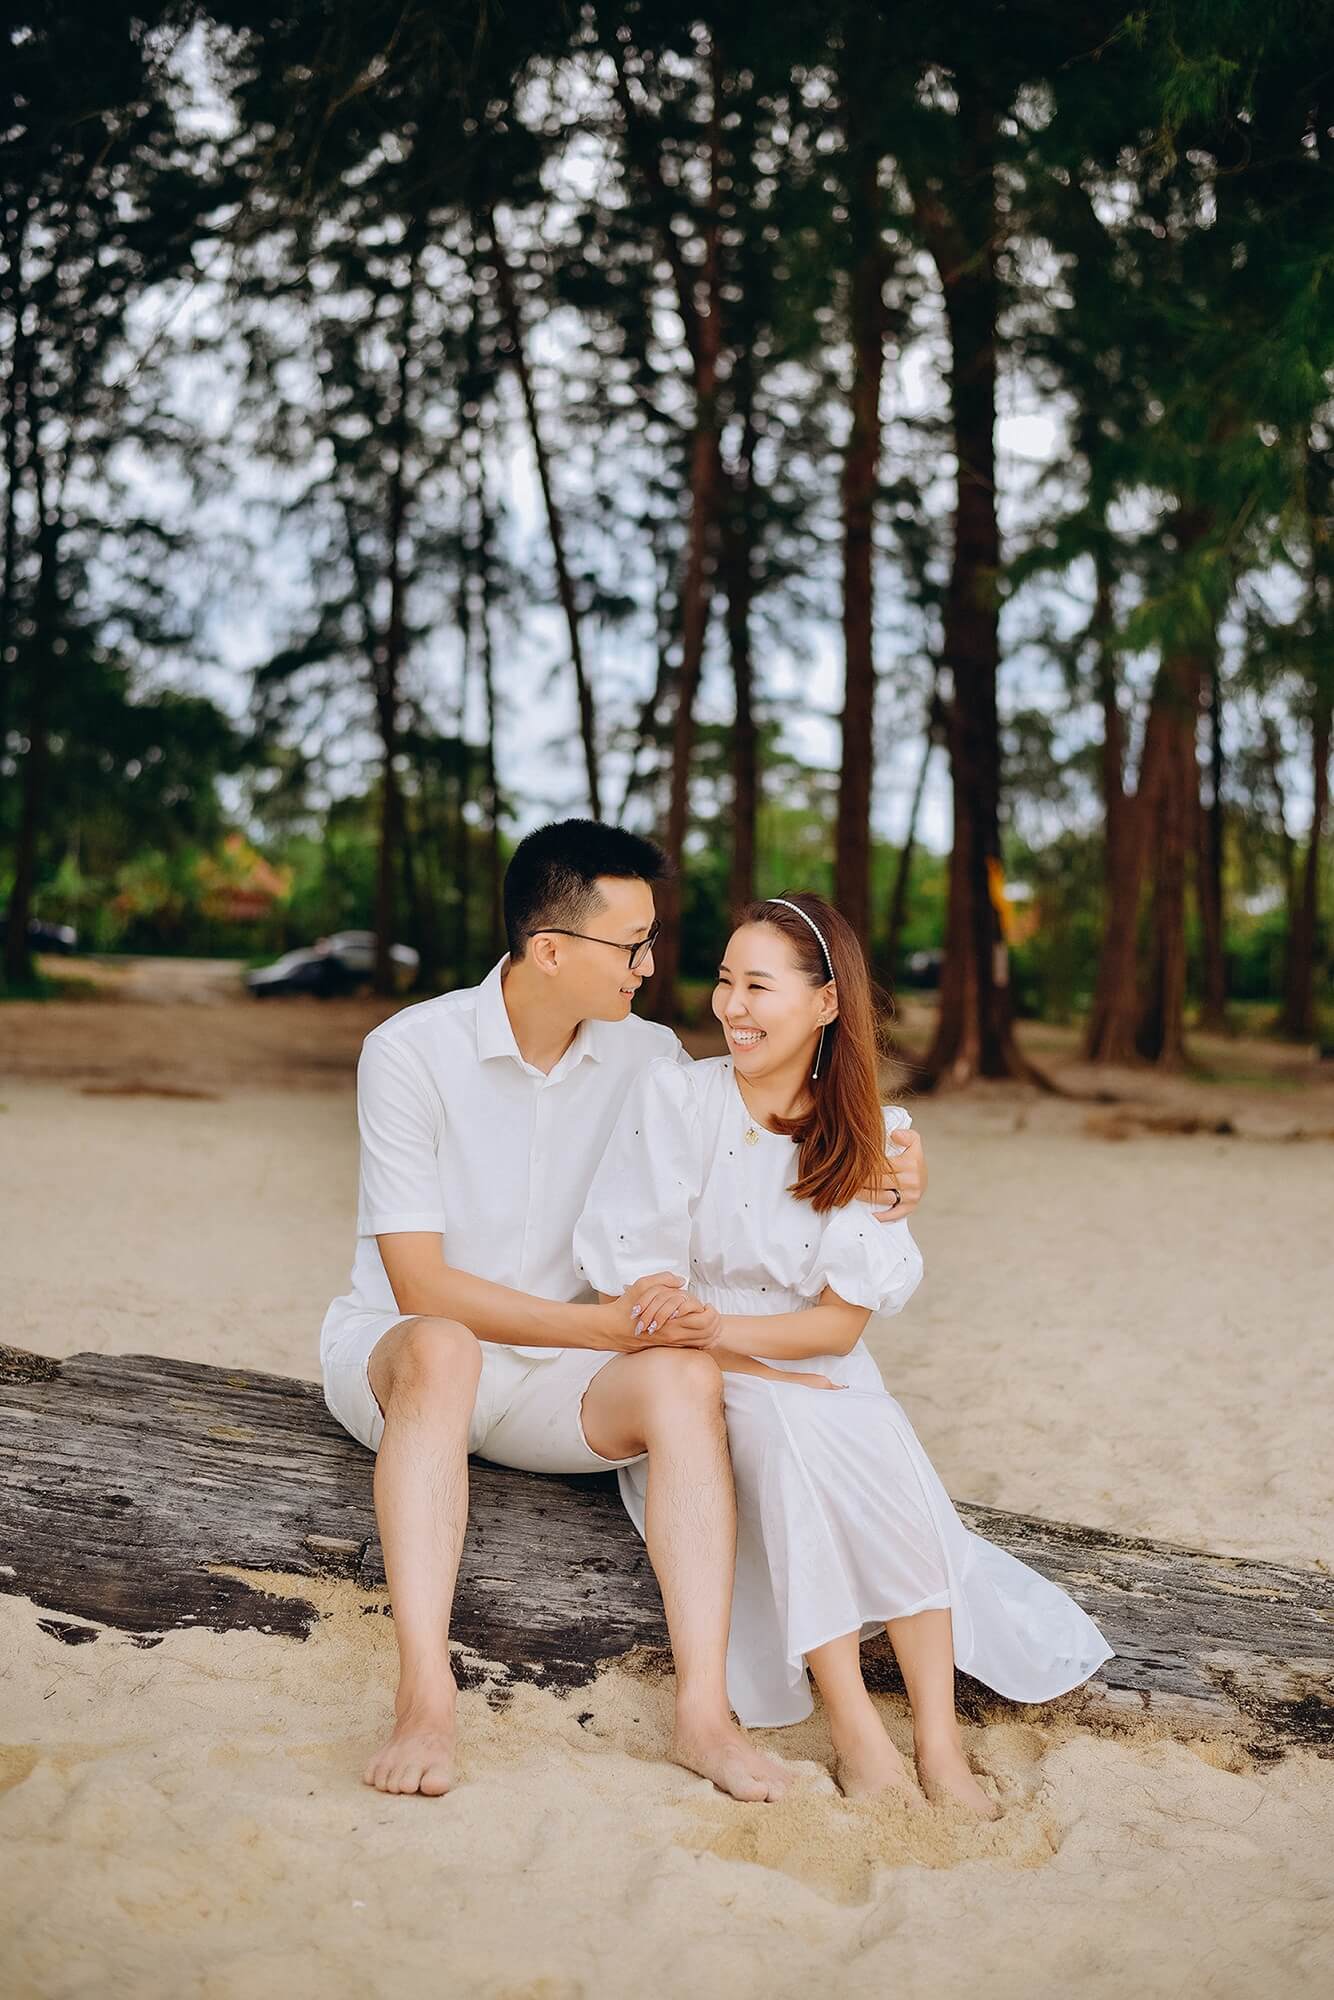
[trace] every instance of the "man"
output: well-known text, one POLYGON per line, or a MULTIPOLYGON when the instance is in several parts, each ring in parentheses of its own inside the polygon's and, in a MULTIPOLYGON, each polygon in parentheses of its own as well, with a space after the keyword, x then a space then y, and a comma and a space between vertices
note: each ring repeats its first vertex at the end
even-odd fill
MULTIPOLYGON (((776 1799, 787 1784, 783 1766, 754 1747, 731 1718, 724 1679, 737 1525, 718 1367, 707 1352, 709 1321, 672 1276, 650 1275, 615 1302, 597 1303, 574 1271, 571 1236, 630 1078, 659 1055, 691 1060, 669 1029, 632 1016, 633 994, 653 969, 653 885, 667 870, 655 845, 620 829, 577 819, 542 828, 519 844, 503 886, 508 953, 481 984, 406 1008, 367 1036, 357 1072, 361 1154, 357 1245, 350 1293, 332 1302, 320 1337, 325 1396, 332 1413, 377 1456, 373 1488, 401 1663, 394 1730, 363 1775, 383 1792, 442 1794, 454 1784, 455 1689, 447 1633, 468 1508, 467 1455, 546 1473, 602 1470, 648 1456, 647 1548, 661 1589, 677 1677, 672 1757, 739 1799, 776 1799)), ((896 1162, 893 1216, 902 1217, 922 1192, 921 1144, 914 1131, 896 1162)))

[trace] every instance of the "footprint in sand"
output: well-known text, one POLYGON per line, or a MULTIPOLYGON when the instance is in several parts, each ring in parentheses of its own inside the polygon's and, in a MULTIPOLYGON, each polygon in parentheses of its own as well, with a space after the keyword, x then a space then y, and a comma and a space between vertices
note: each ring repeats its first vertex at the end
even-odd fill
MULTIPOLYGON (((1060 1844, 1056 1828, 1047 1815, 1017 1800, 997 1822, 982 1821, 962 1806, 946 1805, 917 1811, 892 1796, 853 1802, 839 1796, 830 1781, 826 1790, 801 1785, 779 1802, 761 1805, 709 1806, 698 1811, 677 1839, 687 1850, 782 1872, 835 1904, 862 1904, 872 1899, 877 1871, 906 1864, 941 1869, 982 1858, 1017 1869, 1039 1868, 1054 1858, 1060 1844)), ((984 1788, 994 1796, 1004 1796, 1001 1786, 981 1773, 984 1788)))
POLYGON ((40 1754, 30 1746, 0 1744, 0 1795, 18 1786, 28 1778, 40 1760, 40 1754))

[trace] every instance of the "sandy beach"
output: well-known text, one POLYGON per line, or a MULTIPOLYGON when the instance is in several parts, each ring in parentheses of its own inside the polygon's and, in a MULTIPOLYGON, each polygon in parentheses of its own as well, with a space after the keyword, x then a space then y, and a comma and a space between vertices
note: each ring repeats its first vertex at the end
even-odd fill
MULTIPOLYGON (((998 1823, 844 1802, 832 1786, 822 1717, 763 1739, 803 1774, 780 1806, 740 1807, 660 1760, 669 1706, 664 1685, 619 1668, 568 1701, 525 1687, 463 1697, 464 1786, 446 1801, 382 1798, 358 1782, 366 1750, 390 1714, 394 1636, 382 1602, 347 1585, 298 1583, 324 1614, 310 1640, 176 1631, 148 1651, 114 1630, 71 1648, 40 1629, 41 1606, 0 1595, 0 1979, 6 1996, 357 1996, 425 1992, 506 2000, 580 2000, 609 1991, 654 1996, 852 1994, 1081 1996, 1311 1994, 1334 1982, 1334 1762, 1305 1752, 1262 1761, 1230 1739, 1172 1740, 1156 1726, 1082 1715, 1079 1698, 968 1729, 969 1751, 1006 1809, 998 1823)), ((931 1162, 931 1191, 916 1223, 928 1277, 905 1314, 868 1332, 885 1377, 957 1498, 1316 1569, 1334 1550, 1330 1217, 1334 1180, 1334 1066, 1255 1044, 1199 1044, 1214 1080, 1090 1076, 1073 1061, 1073 1038, 1044 1028, 1027 1043, 1070 1089, 1116 1091, 1116 1106, 1000 1088, 913 1105, 931 1162)), ((316 1376, 318 1321, 350 1264, 356 1149, 353 1063, 377 1009, 359 1001, 248 1006, 216 967, 108 975, 113 998, 0 1008, 0 1160, 7 1343, 45 1353, 148 1352, 316 1376)), ((906 1708, 885 1697, 891 1730, 908 1743, 906 1708)))

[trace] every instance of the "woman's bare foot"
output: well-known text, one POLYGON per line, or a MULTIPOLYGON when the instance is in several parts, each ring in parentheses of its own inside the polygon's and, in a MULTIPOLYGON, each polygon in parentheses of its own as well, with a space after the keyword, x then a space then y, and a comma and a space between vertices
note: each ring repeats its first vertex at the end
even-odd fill
POLYGON ((830 1723, 835 1756, 834 1775, 841 1791, 848 1799, 861 1799, 898 1793, 910 1807, 921 1808, 924 1803, 911 1772, 872 1707, 865 1715, 830 1723))
POLYGON ((948 1799, 962 1804, 983 1818, 994 1820, 1002 1816, 1002 1807, 984 1791, 970 1767, 959 1740, 938 1739, 927 1742, 916 1742, 915 1749, 917 1770, 923 1791, 933 1804, 948 1799))
POLYGON ((389 1794, 420 1794, 438 1798, 455 1786, 456 1687, 452 1679, 405 1695, 401 1689, 396 1704, 396 1727, 385 1745, 372 1757, 363 1774, 363 1782, 389 1794))
POLYGON ((788 1790, 791 1780, 783 1764, 752 1745, 742 1730, 728 1718, 700 1717, 678 1711, 669 1754, 671 1761, 710 1780, 718 1789, 741 1801, 776 1801, 788 1790))

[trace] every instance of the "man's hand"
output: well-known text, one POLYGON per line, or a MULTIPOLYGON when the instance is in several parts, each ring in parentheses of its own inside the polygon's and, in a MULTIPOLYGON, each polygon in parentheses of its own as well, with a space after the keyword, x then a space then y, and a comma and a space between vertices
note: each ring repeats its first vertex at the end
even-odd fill
POLYGON ((629 1354, 660 1346, 708 1348, 719 1344, 723 1323, 717 1311, 693 1298, 675 1273, 656 1273, 637 1281, 617 1299, 605 1301, 598 1309, 602 1323, 599 1347, 629 1354))
POLYGON ((915 1128, 899 1128, 890 1133, 890 1141, 905 1149, 891 1161, 886 1161, 884 1177, 877 1186, 869 1190, 867 1196, 874 1204, 875 1219, 882 1222, 901 1221, 918 1206, 926 1190, 927 1172, 921 1136, 915 1128))

